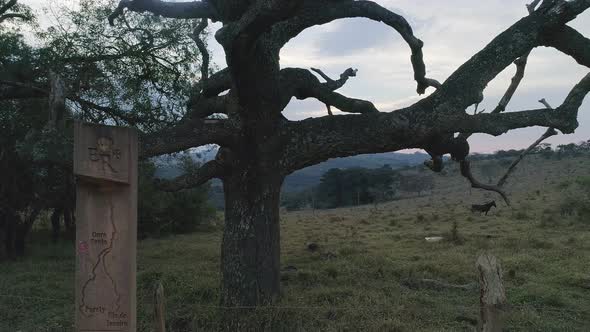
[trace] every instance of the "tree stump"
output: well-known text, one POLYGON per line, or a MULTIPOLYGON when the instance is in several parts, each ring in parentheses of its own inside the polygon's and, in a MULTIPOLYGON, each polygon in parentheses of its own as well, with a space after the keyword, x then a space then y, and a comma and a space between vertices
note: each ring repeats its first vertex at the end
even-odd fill
POLYGON ((505 305, 507 301, 504 288, 502 281, 502 270, 500 265, 495 257, 489 254, 483 254, 478 259, 476 265, 479 273, 480 287, 480 331, 485 332, 501 332, 503 327, 503 313, 505 305))

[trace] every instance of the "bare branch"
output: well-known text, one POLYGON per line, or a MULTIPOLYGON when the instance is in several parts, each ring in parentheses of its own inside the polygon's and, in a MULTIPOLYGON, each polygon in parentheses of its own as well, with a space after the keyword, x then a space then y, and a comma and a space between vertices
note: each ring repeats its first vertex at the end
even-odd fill
POLYGON ((544 36, 543 44, 549 47, 553 47, 575 59, 580 64, 590 68, 590 40, 574 29, 566 25, 562 27, 552 30, 544 36))
POLYGON ((23 14, 15 13, 10 13, 6 14, 0 15, 0 23, 8 19, 17 18, 19 18, 25 20, 27 19, 27 16, 23 14))
MULTIPOLYGON (((590 90, 590 72, 572 89, 568 95, 565 100, 556 110, 558 112, 562 112, 570 115, 575 119, 577 119, 578 111, 586 96, 590 90)), ((557 128, 562 131, 564 131, 560 128, 557 128)), ((565 133, 570 133, 566 131, 565 133)), ((576 125, 577 127, 577 120, 576 125)))
MULTIPOLYGON (((517 166, 524 158, 527 155, 537 147, 541 142, 550 137, 558 134, 554 128, 548 128, 546 132, 536 141, 525 150, 519 156, 509 167, 503 177, 498 181, 497 186, 502 187, 506 182, 509 176, 513 173, 517 166)), ((538 101, 547 107, 545 108, 552 110, 552 108, 544 98, 538 101)))
POLYGON ((496 108, 491 113, 497 113, 505 111, 508 104, 512 98, 518 87, 524 77, 525 70, 528 59, 530 52, 514 61, 515 66, 516 65, 517 69, 516 73, 512 79, 509 87, 496 108))
POLYGON ((545 98, 541 98, 543 99, 539 100, 539 103, 543 104, 547 109, 553 109, 553 107, 547 102, 545 98))
POLYGON ((212 160, 204 164, 195 171, 178 177, 172 180, 157 179, 155 184, 158 189, 167 192, 174 192, 194 188, 203 184, 214 178, 219 178, 223 176, 224 168, 217 160, 212 160))
POLYGON ((503 198, 507 205, 511 205, 507 195, 501 188, 497 186, 489 185, 482 183, 475 179, 471 171, 470 161, 465 160, 460 162, 460 168, 462 176, 469 180, 471 184, 472 188, 478 189, 482 189, 488 191, 492 191, 497 193, 503 198))
POLYGON ((115 10, 110 14, 108 18, 110 25, 114 25, 114 21, 121 15, 123 14, 125 9, 137 12, 148 12, 165 17, 172 18, 181 18, 185 19, 198 18, 208 18, 216 20, 218 15, 217 14, 214 7, 210 5, 209 1, 176 2, 172 2, 157 0, 121 0, 115 10))
POLYGON ((318 69, 311 69, 319 73, 328 81, 325 83, 320 83, 318 79, 308 70, 297 68, 286 68, 281 70, 281 90, 283 103, 286 104, 294 96, 299 99, 316 98, 328 106, 334 106, 344 112, 353 113, 368 113, 377 112, 377 110, 371 102, 363 100, 346 97, 333 91, 344 85, 348 78, 356 76, 356 71, 350 68, 343 72, 339 80, 333 80, 318 69))
POLYGON ((119 109, 111 107, 100 105, 75 95, 69 95, 68 98, 72 101, 76 102, 85 107, 96 110, 105 114, 115 119, 119 119, 124 121, 130 125, 134 126, 141 122, 142 119, 132 114, 129 114, 119 109))
POLYGON ((344 86, 350 77, 356 77, 356 73, 359 71, 356 69, 349 68, 340 75, 340 79, 336 80, 333 80, 319 69, 313 68, 311 68, 311 70, 319 74, 326 81, 325 85, 333 91, 334 91, 344 86))
MULTIPOLYGON (((538 10, 513 25, 495 38, 482 50, 465 63, 446 80, 442 87, 433 94, 432 98, 439 101, 444 102, 445 109, 449 111, 458 110, 463 110, 470 106, 481 101, 483 97, 482 92, 489 82, 516 59, 527 54, 537 46, 554 43, 556 47, 567 47, 549 36, 555 36, 555 31, 559 31, 564 24, 573 19, 580 13, 590 7, 590 0, 563 2, 558 9, 538 10)), ((583 56, 569 49, 579 57, 590 61, 590 56, 583 56)))
POLYGON ((508 168, 506 172, 498 182, 497 185, 499 187, 503 187, 507 180, 509 176, 513 173, 517 166, 524 158, 527 155, 536 148, 539 144, 545 140, 550 137, 559 134, 553 128, 549 128, 542 136, 525 150, 519 156, 508 168))
MULTIPOLYGON (((579 84, 574 87, 566 99, 566 101, 554 112, 559 112, 560 109, 565 111, 575 109, 576 111, 580 107, 585 95, 590 91, 590 74, 588 74, 579 84)), ((551 127, 537 140, 524 151, 519 156, 508 168, 505 174, 500 179, 497 184, 497 188, 503 187, 510 175, 515 171, 518 164, 532 151, 542 142, 548 138, 558 134, 556 130, 551 127)), ((545 109, 552 110, 551 106, 544 98, 538 101, 547 107, 545 109)))
POLYGON ((201 80, 207 80, 209 77, 209 71, 210 55, 208 50, 202 38, 201 39, 201 34, 204 32, 208 25, 208 20, 204 18, 200 20, 199 24, 196 25, 191 36, 191 37, 196 44, 199 50, 200 54, 202 58, 201 71, 201 80))
POLYGON ((535 0, 531 3, 526 5, 528 12, 530 13, 534 12, 537 6, 541 1, 542 0, 535 0))

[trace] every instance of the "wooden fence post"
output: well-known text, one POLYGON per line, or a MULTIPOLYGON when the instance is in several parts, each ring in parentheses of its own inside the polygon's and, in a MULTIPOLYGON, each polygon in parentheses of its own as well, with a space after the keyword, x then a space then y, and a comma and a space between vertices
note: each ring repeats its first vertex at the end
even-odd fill
POLYGON ((156 332, 166 332, 165 319, 165 302, 164 291, 163 286, 161 282, 157 282, 154 292, 154 310, 155 328, 156 332))
POLYGON ((507 301, 504 288, 502 281, 502 270, 500 265, 495 257, 489 254, 483 254, 478 259, 476 265, 479 272, 480 286, 480 331, 485 332, 501 332, 504 324, 502 315, 507 301))

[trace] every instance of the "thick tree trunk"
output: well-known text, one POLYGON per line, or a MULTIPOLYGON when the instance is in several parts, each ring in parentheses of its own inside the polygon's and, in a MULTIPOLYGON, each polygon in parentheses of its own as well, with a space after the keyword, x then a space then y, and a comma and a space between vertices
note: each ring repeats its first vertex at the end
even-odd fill
POLYGON ((224 180, 224 187, 226 203, 225 226, 222 247, 222 305, 227 306, 252 306, 267 305, 271 303, 278 297, 280 290, 280 233, 279 214, 280 190, 284 178, 282 175, 257 169, 239 172, 235 172, 224 180))

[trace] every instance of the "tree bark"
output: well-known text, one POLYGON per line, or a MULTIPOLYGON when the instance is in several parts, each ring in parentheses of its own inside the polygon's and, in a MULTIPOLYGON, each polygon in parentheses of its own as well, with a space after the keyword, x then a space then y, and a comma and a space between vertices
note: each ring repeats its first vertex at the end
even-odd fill
POLYGON ((279 213, 280 191, 284 176, 278 172, 266 170, 260 167, 251 167, 234 172, 223 180, 226 203, 225 228, 221 250, 222 254, 222 305, 232 307, 246 307, 271 304, 278 297, 280 290, 280 232, 279 213))

